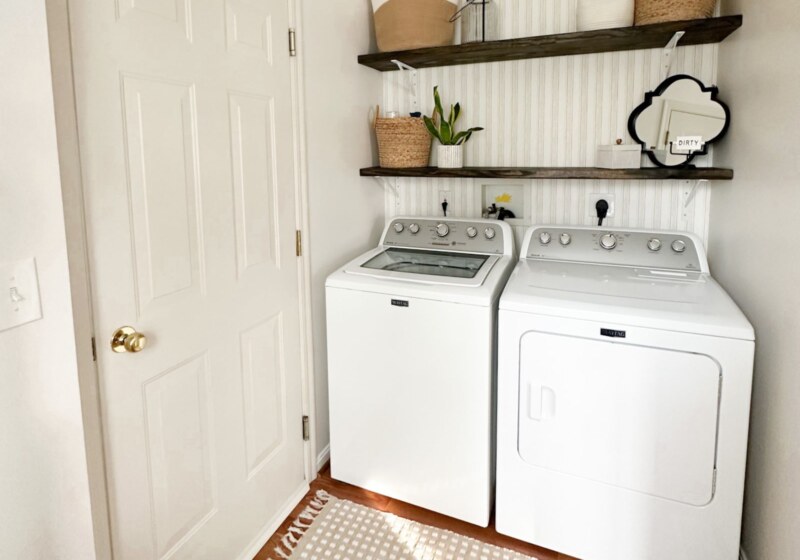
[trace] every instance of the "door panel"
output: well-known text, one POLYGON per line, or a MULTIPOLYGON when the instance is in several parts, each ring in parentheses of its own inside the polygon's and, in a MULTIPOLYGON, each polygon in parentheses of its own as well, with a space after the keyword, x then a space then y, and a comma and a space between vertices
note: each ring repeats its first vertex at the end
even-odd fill
POLYGON ((717 362, 705 355, 528 331, 522 338, 520 350, 519 454, 524 461, 536 466, 698 506, 707 505, 712 498, 716 450, 718 407, 721 372, 717 362))
POLYGON ((291 62, 285 42, 275 42, 275 34, 289 28, 289 5, 287 0, 135 0, 69 0, 70 21, 104 427, 114 554, 118 559, 237 558, 262 534, 291 498, 304 489, 298 271, 294 248, 296 189, 291 62), (108 344, 111 332, 128 323, 149 337, 142 353, 113 353, 108 344))

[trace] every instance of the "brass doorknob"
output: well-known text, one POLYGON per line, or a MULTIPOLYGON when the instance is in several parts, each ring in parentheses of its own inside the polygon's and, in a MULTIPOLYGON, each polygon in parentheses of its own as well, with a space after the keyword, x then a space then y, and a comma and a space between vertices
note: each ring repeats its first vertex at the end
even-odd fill
POLYGON ((118 329, 113 333, 111 341, 111 347, 114 352, 121 353, 128 352, 133 353, 137 353, 141 351, 146 347, 147 339, 145 335, 136 331, 133 327, 125 326, 118 329))

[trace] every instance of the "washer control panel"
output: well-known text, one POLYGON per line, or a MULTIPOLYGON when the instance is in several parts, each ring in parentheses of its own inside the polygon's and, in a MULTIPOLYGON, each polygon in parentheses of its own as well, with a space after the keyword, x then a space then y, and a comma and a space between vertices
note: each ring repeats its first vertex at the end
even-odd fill
POLYGON ((505 246, 504 231, 500 224, 489 220, 457 220, 421 218, 399 218, 393 220, 386 229, 383 244, 387 246, 397 246, 489 254, 504 254, 505 246))
POLYGON ((537 227, 528 235, 525 257, 535 259, 579 262, 680 270, 689 271, 706 271, 707 267, 702 247, 697 247, 694 237, 678 233, 642 231, 591 229, 552 227, 537 227))

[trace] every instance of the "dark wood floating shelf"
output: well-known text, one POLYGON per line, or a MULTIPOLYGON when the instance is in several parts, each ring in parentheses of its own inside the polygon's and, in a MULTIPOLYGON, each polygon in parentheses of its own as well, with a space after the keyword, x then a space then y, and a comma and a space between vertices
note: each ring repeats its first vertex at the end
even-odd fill
POLYGON ((512 167, 470 167, 459 169, 442 169, 433 167, 396 169, 371 167, 360 170, 360 175, 367 177, 408 177, 431 178, 468 178, 491 179, 582 179, 605 180, 732 180, 734 176, 733 170, 720 168, 652 168, 630 169, 607 169, 584 167, 536 167, 532 168, 512 167))
POLYGON ((678 46, 695 45, 721 42, 741 26, 744 18, 740 15, 713 18, 663 23, 642 26, 540 36, 489 42, 362 55, 358 57, 358 63, 382 71, 399 70, 391 61, 395 59, 418 69, 425 68, 502 61, 655 48, 664 48, 676 32, 684 30, 685 34, 678 46))

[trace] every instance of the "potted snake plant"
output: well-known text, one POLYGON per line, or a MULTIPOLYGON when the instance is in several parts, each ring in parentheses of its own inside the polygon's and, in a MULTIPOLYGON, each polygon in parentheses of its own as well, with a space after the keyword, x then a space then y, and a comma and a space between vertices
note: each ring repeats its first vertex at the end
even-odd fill
POLYGON ((456 132, 456 125, 461 113, 460 103, 452 104, 447 118, 445 116, 437 85, 434 89, 434 98, 435 108, 432 117, 424 116, 424 122, 429 134, 440 142, 437 151, 439 168, 463 168, 463 151, 464 145, 471 137, 474 132, 483 131, 483 127, 474 127, 460 132, 456 132))

